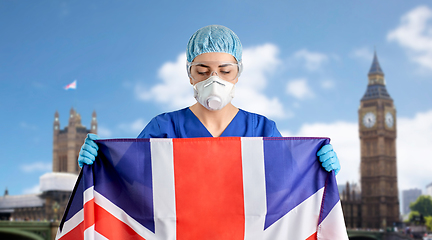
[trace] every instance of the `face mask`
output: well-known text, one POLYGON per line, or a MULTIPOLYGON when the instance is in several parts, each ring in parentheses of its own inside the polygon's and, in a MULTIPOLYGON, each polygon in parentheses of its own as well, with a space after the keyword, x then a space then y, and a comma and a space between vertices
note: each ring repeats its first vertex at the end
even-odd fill
POLYGON ((195 99, 207 109, 212 111, 221 109, 231 102, 231 101, 234 96, 234 84, 228 82, 221 79, 217 76, 211 76, 206 80, 199 82, 193 86, 194 90, 194 95, 195 99))

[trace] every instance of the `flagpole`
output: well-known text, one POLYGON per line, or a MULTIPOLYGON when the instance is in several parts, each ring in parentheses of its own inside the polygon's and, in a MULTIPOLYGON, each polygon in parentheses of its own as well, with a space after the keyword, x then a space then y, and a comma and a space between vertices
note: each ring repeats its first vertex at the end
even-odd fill
POLYGON ((73 83, 74 85, 73 91, 74 90, 75 90, 73 94, 73 106, 76 111, 77 107, 77 94, 76 92, 77 82, 75 79, 73 83))
MULTIPOLYGON (((75 79, 72 83, 68 84, 63 88, 68 91, 71 90, 76 90, 77 86, 77 80, 75 79)), ((76 93, 72 93, 73 97, 72 95, 72 108, 76 108, 77 102, 77 98, 76 93)))

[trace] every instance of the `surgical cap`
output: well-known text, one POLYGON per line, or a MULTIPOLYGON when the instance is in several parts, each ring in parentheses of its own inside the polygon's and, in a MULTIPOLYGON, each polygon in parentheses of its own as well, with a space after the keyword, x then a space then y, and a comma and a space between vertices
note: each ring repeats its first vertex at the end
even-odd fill
POLYGON ((192 62, 196 56, 204 53, 215 52, 221 52, 230 54, 236 58, 237 62, 240 62, 242 58, 242 46, 240 40, 234 32, 228 28, 223 26, 217 25, 210 25, 200 29, 193 34, 188 43, 187 48, 187 61, 192 62))

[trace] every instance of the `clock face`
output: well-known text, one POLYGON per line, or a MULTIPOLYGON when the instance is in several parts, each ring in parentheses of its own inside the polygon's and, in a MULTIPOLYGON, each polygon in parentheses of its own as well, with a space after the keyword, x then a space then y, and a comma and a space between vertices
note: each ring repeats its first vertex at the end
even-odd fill
POLYGON ((393 115, 389 112, 387 112, 385 116, 385 122, 388 128, 392 128, 394 124, 394 120, 393 115))
POLYGON ((370 128, 374 126, 376 121, 376 117, 374 113, 370 112, 368 112, 364 115, 363 119, 363 123, 365 127, 370 128))

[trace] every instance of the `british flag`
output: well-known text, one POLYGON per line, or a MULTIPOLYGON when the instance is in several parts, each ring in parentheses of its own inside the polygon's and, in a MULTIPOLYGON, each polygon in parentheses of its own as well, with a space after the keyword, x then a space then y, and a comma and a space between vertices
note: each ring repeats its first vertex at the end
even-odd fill
POLYGON ((153 139, 109 139, 96 141, 99 146, 99 153, 94 164, 83 167, 60 225, 56 239, 143 239, 150 240, 231 239, 235 240, 248 239, 267 240, 287 239, 298 240, 325 239, 333 240, 348 239, 344 221, 335 177, 333 172, 328 173, 321 167, 316 155, 317 150, 329 142, 329 138, 247 138, 229 137, 225 138, 153 139))
POLYGON ((75 79, 72 83, 68 84, 64 87, 65 90, 74 89, 76 89, 77 85, 77 81, 75 79))

